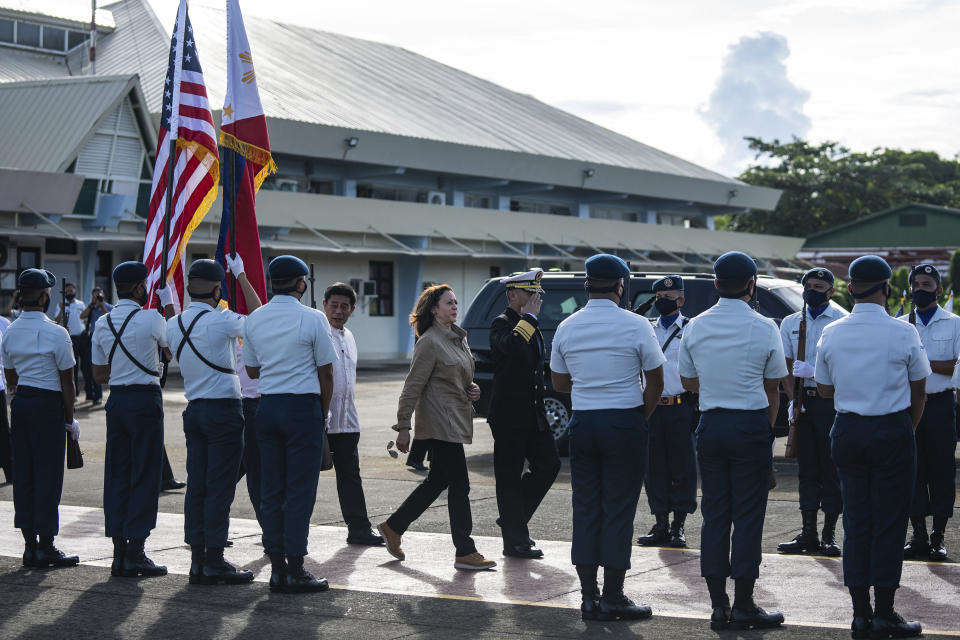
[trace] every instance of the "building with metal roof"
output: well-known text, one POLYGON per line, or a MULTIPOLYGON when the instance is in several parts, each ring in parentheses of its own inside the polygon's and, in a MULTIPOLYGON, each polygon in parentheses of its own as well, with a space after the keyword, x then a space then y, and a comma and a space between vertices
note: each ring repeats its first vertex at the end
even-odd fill
MULTIPOLYGON (((292 251, 316 262, 324 279, 376 283, 377 294, 365 300, 352 325, 371 336, 360 345, 364 358, 393 358, 408 353, 412 344, 405 314, 425 282, 448 281, 468 301, 488 277, 532 266, 572 268, 597 251, 617 253, 648 270, 694 271, 706 269, 717 254, 734 248, 751 252, 768 271, 790 266, 801 239, 712 231, 714 216, 775 207, 780 191, 742 183, 653 148, 534 99, 398 47, 259 18, 246 20, 278 173, 267 179, 257 198, 264 257, 292 251)), ((122 0, 97 11, 96 67, 90 64, 81 16, 64 12, 61 0, 0 0, 0 167, 84 177, 72 213, 44 211, 25 202, 0 205, 0 220, 11 243, 44 245, 35 258, 73 271, 85 292, 94 281, 107 285, 110 265, 141 253, 145 212, 170 35, 146 0, 122 0)), ((192 6, 191 19, 212 106, 221 104, 226 85, 225 12, 192 6)), ((216 204, 191 240, 193 257, 213 255, 221 209, 216 204)), ((6 270, 25 267, 11 251, 6 270)))

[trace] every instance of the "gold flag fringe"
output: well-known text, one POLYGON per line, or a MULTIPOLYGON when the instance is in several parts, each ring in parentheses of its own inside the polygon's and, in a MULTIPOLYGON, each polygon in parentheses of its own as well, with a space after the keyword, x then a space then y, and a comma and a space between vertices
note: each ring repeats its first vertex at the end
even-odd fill
POLYGON ((270 151, 249 143, 238 140, 235 136, 221 130, 220 135, 219 142, 221 146, 228 148, 240 154, 249 161, 261 166, 260 170, 254 177, 254 193, 258 192, 267 175, 277 172, 277 166, 272 156, 270 151))

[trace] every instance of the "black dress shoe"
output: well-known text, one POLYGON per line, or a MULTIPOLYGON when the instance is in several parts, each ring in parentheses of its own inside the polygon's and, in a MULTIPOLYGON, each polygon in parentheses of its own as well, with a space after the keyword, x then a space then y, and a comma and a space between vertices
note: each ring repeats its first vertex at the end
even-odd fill
POLYGON ((930 542, 928 556, 931 561, 942 561, 947 559, 947 551, 944 542, 944 536, 935 531, 930 537, 930 542))
POLYGON ((716 631, 728 629, 731 613, 731 609, 729 605, 716 607, 714 608, 710 620, 710 629, 716 631))
POLYGON ((285 570, 273 570, 269 582, 269 590, 272 592, 282 593, 285 581, 285 570))
POLYGON ((872 621, 872 628, 870 637, 874 639, 903 638, 914 637, 919 636, 922 632, 922 627, 919 622, 911 621, 906 621, 897 613, 894 611, 889 614, 881 616, 876 614, 872 621))
POLYGON ((784 616, 779 612, 768 613, 758 606, 754 605, 750 607, 739 607, 735 605, 731 611, 729 628, 738 630, 771 628, 779 626, 784 622, 784 616))
POLYGON ((651 529, 647 535, 638 537, 637 543, 642 546, 664 546, 669 544, 671 537, 669 519, 667 514, 656 514, 656 523, 651 529))
POLYGON ((48 547, 38 546, 34 555, 34 567, 43 568, 52 566, 55 567, 69 567, 76 566, 79 562, 78 556, 67 556, 53 545, 48 547))
POLYGON ((135 577, 139 576, 152 577, 157 577, 167 575, 167 570, 166 566, 156 565, 151 559, 146 556, 144 549, 144 539, 131 539, 128 543, 121 573, 122 577, 135 577))
POLYGON ((904 558, 907 559, 920 558, 927 557, 930 551, 930 547, 928 539, 925 537, 921 538, 914 535, 909 542, 904 547, 904 558))
POLYGON ((192 560, 188 575, 188 580, 189 584, 203 584, 203 565, 201 561, 194 559, 196 560, 192 560))
POLYGON ((185 487, 187 483, 172 478, 163 483, 161 487, 161 491, 173 491, 181 489, 185 487))
POLYGON ((543 558, 544 554, 543 551, 537 548, 523 544, 517 545, 505 546, 503 550, 503 556, 528 559, 538 559, 543 558))
POLYGON ((250 570, 239 569, 221 557, 219 562, 212 563, 208 561, 203 564, 201 580, 202 584, 211 585, 226 584, 224 585, 242 584, 252 582, 254 578, 253 574, 250 570))
POLYGON ((869 638, 872 628, 872 622, 870 618, 864 617, 854 617, 851 626, 851 637, 854 640, 863 640, 869 638))
POLYGON ((585 621, 594 620, 598 620, 599 610, 599 597, 583 598, 580 609, 581 611, 581 619, 585 621))
POLYGON ((379 546, 384 544, 384 540, 382 536, 374 532, 369 527, 365 530, 355 531, 349 531, 346 540, 347 544, 363 545, 368 546, 379 546))
POLYGON ((428 467, 422 463, 406 461, 406 466, 410 467, 414 470, 419 471, 429 471, 428 467))
POLYGON ((640 620, 652 617, 652 610, 650 606, 646 605, 638 605, 622 594, 615 596, 603 596, 600 600, 598 609, 598 620, 640 620))
POLYGON ((37 549, 35 545, 33 546, 25 547, 25 549, 22 558, 22 566, 26 568, 32 568, 36 567, 36 555, 37 549))
POLYGON ((317 579, 308 571, 302 568, 295 573, 289 572, 285 575, 281 591, 285 593, 303 593, 322 592, 330 588, 326 579, 317 579))

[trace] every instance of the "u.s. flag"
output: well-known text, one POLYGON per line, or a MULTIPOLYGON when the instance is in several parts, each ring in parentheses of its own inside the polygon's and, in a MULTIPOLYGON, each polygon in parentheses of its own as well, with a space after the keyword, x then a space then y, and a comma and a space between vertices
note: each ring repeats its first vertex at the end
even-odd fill
POLYGON ((217 138, 185 0, 181 0, 170 48, 169 62, 164 88, 164 96, 144 248, 144 262, 148 269, 148 307, 157 306, 156 290, 165 281, 174 288, 175 307, 182 308, 185 251, 188 241, 216 198, 219 176, 217 138), (161 277, 165 214, 170 216, 170 232, 167 256, 167 273, 161 277), (174 164, 170 212, 165 209, 170 161, 174 164), (176 142, 171 159, 171 140, 176 142))

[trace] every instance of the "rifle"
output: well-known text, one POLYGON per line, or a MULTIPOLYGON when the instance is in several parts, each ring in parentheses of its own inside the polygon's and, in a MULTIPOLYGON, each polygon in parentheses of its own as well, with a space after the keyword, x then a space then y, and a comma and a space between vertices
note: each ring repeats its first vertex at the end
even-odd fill
MULTIPOLYGON (((915 304, 911 296, 910 302, 911 308, 908 318, 910 324, 916 326, 916 309, 915 304)), ((908 280, 908 290, 912 289, 912 274, 915 267, 911 265, 910 270, 911 276, 908 280)))
POLYGON ((310 296, 311 306, 314 310, 318 307, 316 305, 315 294, 315 288, 314 263, 309 264, 310 275, 309 273, 310 291, 310 296))
POLYGON ((633 312, 639 315, 644 316, 654 304, 656 299, 656 295, 653 295, 641 304, 636 307, 633 312))
POLYGON ((62 299, 61 306, 61 324, 69 333, 68 322, 68 309, 65 290, 66 286, 66 278, 61 278, 61 295, 62 299))
MULTIPOLYGON (((66 451, 67 469, 83 468, 83 463, 82 453, 79 447, 79 443, 73 439, 69 431, 65 433, 66 441, 66 451)), ((66 280, 64 277, 61 281, 61 296, 62 300, 61 305, 61 324, 69 333, 68 322, 68 306, 66 298, 66 280)), ((79 366, 78 362, 74 366, 79 366)))
MULTIPOLYGON (((798 434, 797 425, 802 409, 804 387, 802 378, 796 377, 794 383, 794 398, 792 415, 788 416, 789 429, 785 453, 785 458, 797 458, 798 434)), ((802 307, 798 334, 797 359, 803 361, 806 357, 806 342, 807 304, 805 300, 802 307)))

